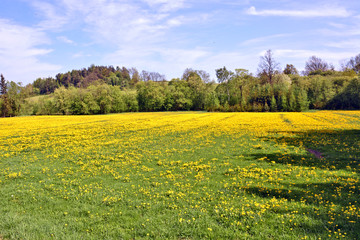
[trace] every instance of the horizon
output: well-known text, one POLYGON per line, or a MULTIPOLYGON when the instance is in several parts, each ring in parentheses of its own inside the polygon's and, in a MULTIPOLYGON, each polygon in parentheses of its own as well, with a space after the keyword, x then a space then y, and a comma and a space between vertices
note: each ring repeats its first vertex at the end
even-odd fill
POLYGON ((85 68, 91 65, 135 67, 139 71, 144 70, 164 74, 168 80, 180 77, 186 68, 207 71, 215 81, 215 70, 224 66, 233 71, 237 68, 247 69, 251 73, 256 74, 260 58, 269 48, 273 51, 275 60, 280 63, 282 69, 288 64, 293 64, 301 73, 307 60, 312 56, 317 56, 339 69, 341 62, 360 54, 360 1, 303 1, 299 3, 294 1, 282 0, 275 3, 266 0, 254 1, 229 1, 155 0, 120 1, 112 0, 61 0, 57 1, 41 0, 2 0, 2 11, 0 15, 0 71, 8 81, 21 82, 25 85, 34 81, 38 78, 54 77, 58 73, 64 73, 72 70, 85 68))

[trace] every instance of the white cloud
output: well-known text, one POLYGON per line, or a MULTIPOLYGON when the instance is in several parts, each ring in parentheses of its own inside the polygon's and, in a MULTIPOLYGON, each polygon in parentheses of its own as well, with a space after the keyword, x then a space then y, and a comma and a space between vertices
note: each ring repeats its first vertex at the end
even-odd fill
POLYGON ((77 58, 90 57, 93 55, 89 54, 86 54, 82 52, 79 52, 72 55, 73 58, 77 58))
POLYGON ((284 38, 292 36, 294 34, 273 34, 275 35, 271 35, 257 38, 247 40, 242 43, 244 45, 249 45, 256 44, 264 42, 275 39, 284 38))
POLYGON ((345 48, 352 49, 353 49, 357 47, 357 50, 360 51, 360 39, 344 39, 346 40, 333 42, 326 43, 326 46, 342 49, 347 49, 345 48))
MULTIPOLYGON (((163 41, 166 31, 189 22, 189 18, 175 13, 176 11, 185 7, 185 0, 143 0, 143 2, 128 1, 98 0, 63 0, 56 3, 51 3, 37 0, 33 5, 40 13, 44 19, 40 24, 41 28, 57 31, 62 28, 68 28, 81 26, 83 31, 88 32, 93 39, 100 43, 105 44, 109 43, 121 46, 126 43, 139 44, 139 42, 148 44, 149 43, 163 41)), ((201 14, 200 18, 204 18, 204 14, 201 14)))
POLYGON ((249 50, 239 49, 237 51, 225 52, 215 52, 210 49, 206 49, 198 47, 185 49, 183 48, 154 48, 143 51, 132 49, 123 49, 104 57, 104 61, 108 61, 107 64, 113 64, 121 66, 136 66, 137 68, 152 71, 156 71, 166 75, 167 79, 169 79, 180 77, 186 68, 190 68, 207 71, 215 81, 215 69, 225 66, 229 69, 234 71, 237 68, 242 68, 250 70, 252 72, 256 72, 256 68, 258 64, 260 53, 249 50))
POLYGON ((38 77, 41 76, 47 76, 52 75, 61 68, 60 66, 46 63, 39 60, 39 58, 52 52, 52 49, 37 47, 40 45, 48 44, 49 40, 43 32, 37 29, 17 25, 5 20, 0 20, 0 65, 3 69, 0 70, 8 80, 17 82, 30 83, 38 77))
POLYGON ((334 8, 326 7, 316 9, 302 10, 278 10, 274 9, 268 10, 258 10, 253 6, 248 9, 247 9, 246 13, 250 15, 261 16, 272 16, 293 17, 338 17, 340 18, 347 17, 351 16, 351 13, 349 12, 344 8, 338 7, 334 8))
POLYGON ((58 40, 65 43, 70 44, 75 44, 75 42, 74 41, 70 39, 65 36, 61 36, 57 37, 58 40))
POLYGON ((186 68, 195 66, 197 62, 201 61, 203 59, 208 56, 208 52, 206 50, 198 48, 190 49, 166 48, 161 48, 154 46, 156 47, 142 48, 132 48, 126 47, 119 50, 113 53, 104 56, 103 62, 105 62, 108 64, 112 64, 122 66, 132 67, 134 66, 140 69, 159 72, 165 74, 168 79, 181 76, 182 73, 186 68))
POLYGON ((168 12, 177 10, 183 8, 185 5, 185 0, 144 0, 149 6, 153 8, 157 8, 159 11, 160 12, 168 12))
POLYGON ((43 1, 38 0, 34 1, 30 1, 34 8, 38 11, 38 14, 42 16, 43 19, 38 25, 41 29, 46 30, 58 30, 62 28, 63 26, 69 22, 69 17, 66 12, 62 11, 58 11, 60 10, 54 5, 43 1))
MULTIPOLYGON (((340 32, 337 28, 337 30, 333 30, 327 29, 320 30, 320 33, 325 35, 328 36, 336 36, 344 38, 347 37, 356 36, 360 36, 360 30, 357 26, 355 27, 349 27, 346 29, 342 29, 340 32)), ((360 25, 359 26, 360 28, 360 25)))

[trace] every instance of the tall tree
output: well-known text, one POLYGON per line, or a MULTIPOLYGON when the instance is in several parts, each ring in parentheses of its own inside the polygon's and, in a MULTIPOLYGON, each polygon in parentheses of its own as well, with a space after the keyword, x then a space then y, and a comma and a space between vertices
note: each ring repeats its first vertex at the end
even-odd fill
POLYGON ((2 102, 1 109, 2 116, 5 117, 8 115, 10 108, 10 107, 7 94, 7 83, 2 73, 0 77, 1 78, 0 83, 0 90, 2 102))
POLYGON ((274 75, 278 73, 280 70, 279 63, 276 62, 273 56, 273 54, 271 50, 270 49, 266 51, 265 55, 261 57, 258 70, 259 75, 265 77, 268 83, 272 84, 274 75))
POLYGON ((206 83, 210 82, 210 76, 206 71, 202 70, 194 70, 191 68, 186 68, 182 76, 182 80, 186 80, 187 81, 191 76, 196 75, 200 77, 202 81, 206 83))
POLYGON ((228 102, 230 102, 230 95, 229 82, 232 77, 235 74, 231 71, 228 71, 225 66, 222 68, 216 69, 216 75, 219 83, 224 84, 226 85, 226 89, 228 97, 228 102))
POLYGON ((309 58, 305 65, 305 71, 306 75, 308 75, 315 72, 323 72, 327 71, 331 69, 331 65, 330 65, 325 61, 320 58, 316 57, 317 56, 313 56, 309 58))
POLYGON ((360 72, 360 54, 358 54, 358 55, 352 58, 347 62, 346 67, 346 68, 354 70, 358 75, 360 72))
POLYGON ((6 81, 3 75, 4 74, 1 74, 0 87, 0 91, 1 95, 6 95, 7 93, 7 86, 6 81))

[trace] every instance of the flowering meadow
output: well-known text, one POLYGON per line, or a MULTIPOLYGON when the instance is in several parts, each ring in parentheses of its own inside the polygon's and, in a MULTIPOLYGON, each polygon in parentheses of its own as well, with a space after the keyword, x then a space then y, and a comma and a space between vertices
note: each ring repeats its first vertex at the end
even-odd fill
POLYGON ((47 116, 8 118, 0 119, 0 239, 266 239, 360 239, 360 111, 319 111, 302 113, 217 113, 195 112, 133 113, 93 116, 47 116))

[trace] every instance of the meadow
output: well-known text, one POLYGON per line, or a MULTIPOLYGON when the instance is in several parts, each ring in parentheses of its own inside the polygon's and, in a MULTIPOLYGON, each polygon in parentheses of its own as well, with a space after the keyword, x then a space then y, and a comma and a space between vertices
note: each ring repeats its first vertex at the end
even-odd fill
POLYGON ((360 111, 320 111, 300 113, 217 113, 195 112, 133 113, 89 116, 43 116, 8 118, 0 119, 0 239, 266 239, 360 239, 360 175, 360 111))

